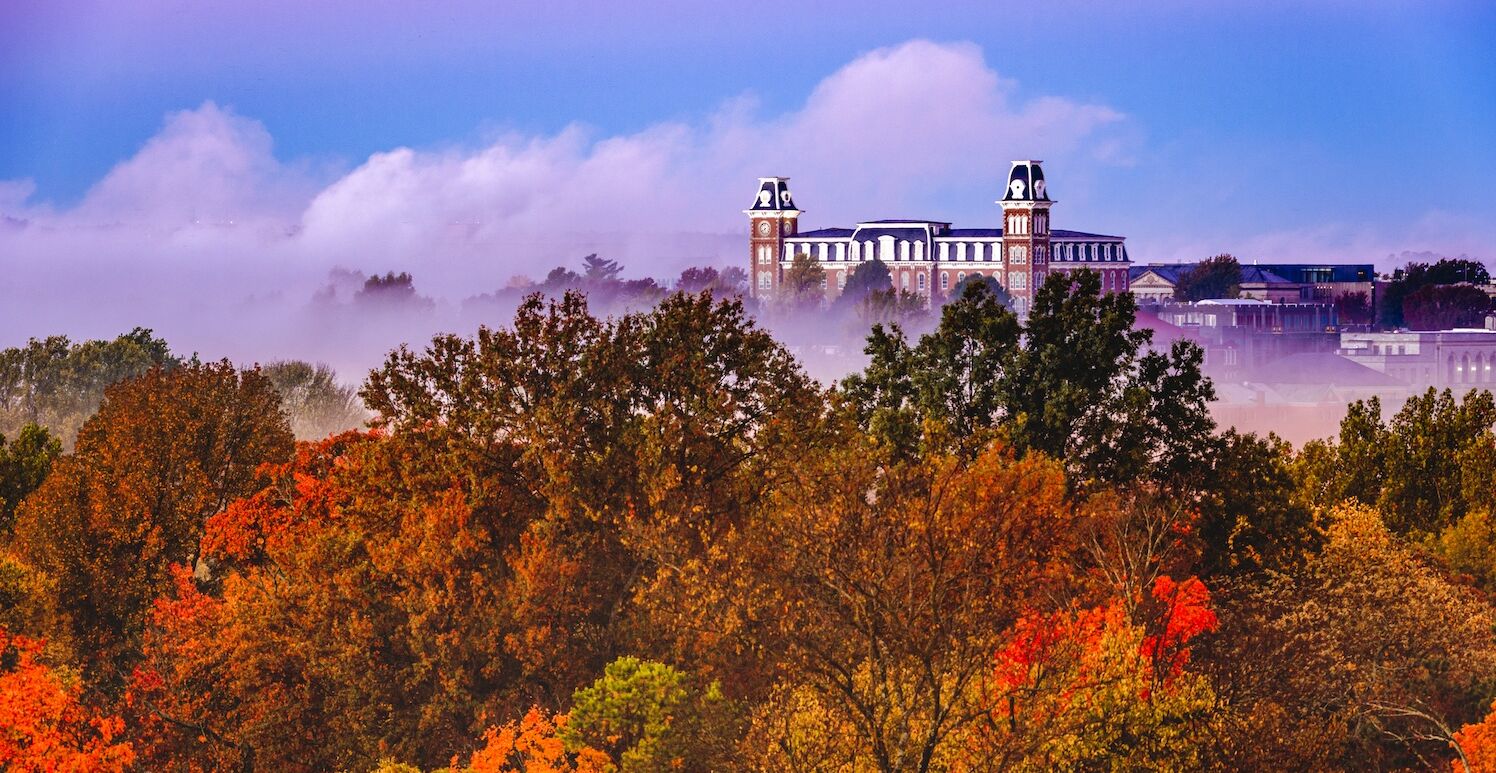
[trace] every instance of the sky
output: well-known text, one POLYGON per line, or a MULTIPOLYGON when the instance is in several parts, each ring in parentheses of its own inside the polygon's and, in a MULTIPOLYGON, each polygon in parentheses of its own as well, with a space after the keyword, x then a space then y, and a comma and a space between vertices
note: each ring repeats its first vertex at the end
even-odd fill
POLYGON ((472 2, 137 0, 5 0, 0 3, 0 345, 52 332, 94 336, 139 320, 187 337, 235 334, 231 321, 204 322, 203 315, 303 303, 335 270, 410 270, 423 292, 452 303, 594 251, 622 260, 631 276, 671 277, 687 264, 738 262, 756 176, 788 175, 807 229, 889 217, 934 218, 972 227, 997 225, 996 198, 1011 159, 1044 158, 1057 227, 1127 236, 1134 261, 1180 261, 1229 251, 1245 261, 1371 261, 1388 270, 1407 252, 1496 257, 1496 4, 1485 2, 946 3, 472 2))

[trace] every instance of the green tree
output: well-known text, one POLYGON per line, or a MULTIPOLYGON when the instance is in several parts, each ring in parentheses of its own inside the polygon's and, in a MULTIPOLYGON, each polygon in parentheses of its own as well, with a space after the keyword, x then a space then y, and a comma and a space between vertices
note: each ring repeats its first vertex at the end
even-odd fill
POLYGON ((1227 254, 1219 254, 1198 263, 1181 274, 1174 290, 1175 299, 1191 302, 1210 299, 1235 298, 1239 295, 1242 273, 1240 263, 1234 256, 1227 254))
POLYGON ((1481 288, 1470 285, 1428 285, 1411 292, 1403 302, 1403 320, 1408 327, 1420 330, 1444 330, 1459 327, 1483 327, 1485 316, 1491 311, 1491 299, 1481 288))
POLYGON ((1231 430, 1222 434, 1202 462, 1197 526, 1201 547, 1201 574, 1211 577, 1284 569, 1298 564, 1318 547, 1322 535, 1313 510, 1306 502, 1292 463, 1292 448, 1284 441, 1272 435, 1264 438, 1231 430))
POLYGON ((869 367, 843 381, 842 388, 861 426, 907 457, 921 447, 978 449, 994 430, 1001 429, 1020 452, 1037 451, 1061 460, 1083 481, 1126 482, 1143 478, 1177 482, 1190 477, 1215 427, 1205 407, 1214 390, 1200 372, 1203 351, 1189 342, 1178 342, 1167 352, 1143 351, 1151 332, 1132 329, 1137 306, 1129 294, 1101 294, 1099 275, 1085 270, 1064 281, 1048 281, 1039 291, 1027 324, 1022 327, 987 283, 968 283, 961 298, 943 306, 938 327, 912 346, 898 328, 875 327, 868 340, 869 367))
POLYGON ((624 656, 609 663, 599 679, 574 693, 568 720, 558 733, 572 751, 590 747, 605 752, 622 773, 666 773, 670 771, 713 771, 731 767, 737 731, 733 710, 716 683, 700 685, 683 673, 664 664, 624 656))
POLYGON ((839 307, 855 306, 864 302, 872 293, 893 290, 893 282, 891 273, 886 264, 879 260, 876 259, 860 263, 851 271, 843 288, 835 303, 839 307))
POLYGON ((1167 352, 1146 350, 1152 331, 1133 329, 1137 305, 1131 293, 1101 293, 1099 274, 1083 270, 1065 278, 1052 278, 1039 289, 1023 333, 1023 343, 1004 374, 1003 387, 1011 439, 1017 448, 1039 451, 1065 461, 1079 483, 1089 480, 1120 483, 1151 479, 1163 482, 1182 481, 1203 452, 1214 426, 1206 406, 1215 394, 1209 380, 1202 375, 1203 350, 1189 341, 1176 341, 1167 352))
POLYGON ((1441 258, 1433 263, 1414 261, 1394 271, 1379 304, 1379 323, 1388 329, 1405 326, 1404 309, 1405 301, 1417 291, 1430 285, 1451 285, 1465 283, 1476 285, 1490 284, 1490 274, 1482 263, 1463 257, 1459 258, 1441 258))
POLYGON ((81 424, 97 409, 106 387, 114 383, 138 376, 155 367, 173 368, 183 361, 171 354, 165 341, 155 337, 149 329, 138 328, 112 340, 94 340, 75 344, 63 335, 30 340, 26 346, 0 350, 0 434, 14 434, 27 424, 36 424, 46 428, 69 448, 81 424))
POLYGON ((1008 308, 1012 309, 1012 301, 1011 297, 995 277, 974 273, 962 279, 954 286, 948 300, 958 299, 964 296, 967 286, 971 284, 985 284, 992 294, 996 296, 1000 304, 1008 308))
POLYGON ((0 434, 0 543, 9 536, 16 511, 23 499, 42 484, 53 462, 61 453, 61 443, 44 429, 34 424, 24 425, 14 439, 7 444, 4 436, 0 434))
POLYGON ((273 362, 263 367, 262 371, 281 396, 281 406, 288 418, 294 435, 300 440, 316 439, 357 427, 369 418, 354 388, 339 383, 333 370, 325 364, 315 364, 295 360, 273 362))
POLYGON ((862 426, 903 455, 912 454, 919 448, 927 419, 947 426, 935 442, 980 445, 985 434, 1008 414, 1001 381, 1019 346, 1020 330, 1017 319, 985 282, 966 285, 960 298, 942 308, 940 325, 911 346, 899 326, 874 325, 864 351, 871 359, 863 373, 850 375, 841 384, 862 426))
POLYGON ((781 309, 789 313, 805 313, 819 309, 825 299, 826 289, 826 273, 817 261, 805 253, 797 253, 794 257, 791 266, 785 270, 783 279, 776 302, 781 309))

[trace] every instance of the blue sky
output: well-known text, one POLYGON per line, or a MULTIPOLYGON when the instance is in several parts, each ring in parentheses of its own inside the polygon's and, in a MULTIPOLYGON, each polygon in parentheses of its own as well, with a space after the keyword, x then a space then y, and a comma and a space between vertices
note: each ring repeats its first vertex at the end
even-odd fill
MULTIPOLYGON (((991 197, 1010 158, 1049 155, 1057 226, 1127 234, 1136 259, 1176 260, 1227 250, 1251 259, 1377 260, 1404 249, 1468 253, 1491 261, 1496 253, 1496 3, 1282 3, 906 3, 515 3, 273 2, 234 4, 196 0, 89 2, 10 0, 0 7, 0 181, 12 181, 0 212, 33 221, 85 211, 92 191, 163 132, 171 115, 211 105, 268 136, 280 188, 303 191, 273 209, 292 221, 305 203, 378 155, 407 147, 426 158, 550 140, 578 130, 584 158, 609 141, 683 126, 699 134, 741 110, 743 132, 779 126, 810 110, 826 80, 867 54, 920 40, 974 50, 1008 100, 993 120, 1058 102, 1107 110, 1114 116, 1067 136, 1064 111, 994 145, 951 143, 981 175, 968 179, 957 158, 890 169, 881 183, 868 177, 912 140, 870 141, 864 169, 843 181, 837 169, 860 165, 855 158, 819 152, 837 137, 776 135, 762 162, 702 170, 732 179, 688 180, 677 170, 651 184, 749 192, 749 172, 797 177, 810 225, 831 225, 817 216, 857 219, 899 215, 992 221, 991 197)), ((664 209, 655 230, 720 231, 736 228, 737 212, 724 206, 725 216, 664 209)), ((861 120, 869 138, 885 130, 875 110, 861 120)), ((114 222, 152 207, 133 204, 106 216, 114 222)), ((562 219, 544 228, 594 227, 562 219)))

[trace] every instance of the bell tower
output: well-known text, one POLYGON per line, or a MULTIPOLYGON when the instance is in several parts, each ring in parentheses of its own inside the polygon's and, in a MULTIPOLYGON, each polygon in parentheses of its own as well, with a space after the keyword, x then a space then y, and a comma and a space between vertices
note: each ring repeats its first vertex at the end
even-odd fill
POLYGON ((1003 197, 998 201, 1004 212, 1003 235, 1003 285, 1014 299, 1016 310, 1022 315, 1027 313, 1038 288, 1048 276, 1051 256, 1050 245, 1049 210, 1053 202, 1049 198, 1040 160, 1014 160, 1012 164, 1003 197))
POLYGON ((751 296, 759 298, 772 297, 779 287, 782 273, 781 263, 784 257, 784 238, 798 234, 798 216, 802 212, 795 207, 789 190, 787 177, 761 177, 753 205, 743 212, 750 217, 750 263, 748 270, 751 296))

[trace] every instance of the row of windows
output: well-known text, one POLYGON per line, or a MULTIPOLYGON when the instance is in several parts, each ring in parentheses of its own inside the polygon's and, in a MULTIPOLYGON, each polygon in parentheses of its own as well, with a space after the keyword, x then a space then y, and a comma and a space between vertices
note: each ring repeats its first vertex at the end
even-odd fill
MULTIPOLYGON (((1007 233, 1018 235, 1025 235, 1029 233, 1029 218, 1020 213, 1009 216, 1007 233)), ((1033 218, 1033 233, 1041 235, 1047 233, 1047 213, 1034 213, 1033 218)))
MULTIPOLYGON (((924 242, 896 241, 886 237, 881 243, 868 241, 802 244, 785 244, 785 260, 790 260, 799 252, 823 262, 842 261, 864 261, 879 258, 885 262, 926 260, 924 242)), ((1124 259, 1125 254, 1120 243, 1059 243, 1053 247, 1059 260, 1114 261, 1124 259)), ((991 261, 997 258, 1000 244, 979 242, 939 242, 938 251, 940 261, 991 261)), ((1019 263, 1024 261, 1011 259, 1015 251, 1027 259, 1026 247, 1010 248, 1010 262, 1019 263)), ((764 246, 760 248, 760 263, 771 262, 772 258, 765 258, 765 254, 772 251, 772 247, 764 246)), ((1035 256, 1041 260, 1047 256, 1037 251, 1035 256)), ((1040 252, 1045 248, 1041 245, 1034 248, 1040 252)))
POLYGON ((1054 246, 1058 260, 1103 261, 1123 260, 1125 255, 1120 244, 1112 243, 1059 243, 1054 246))

